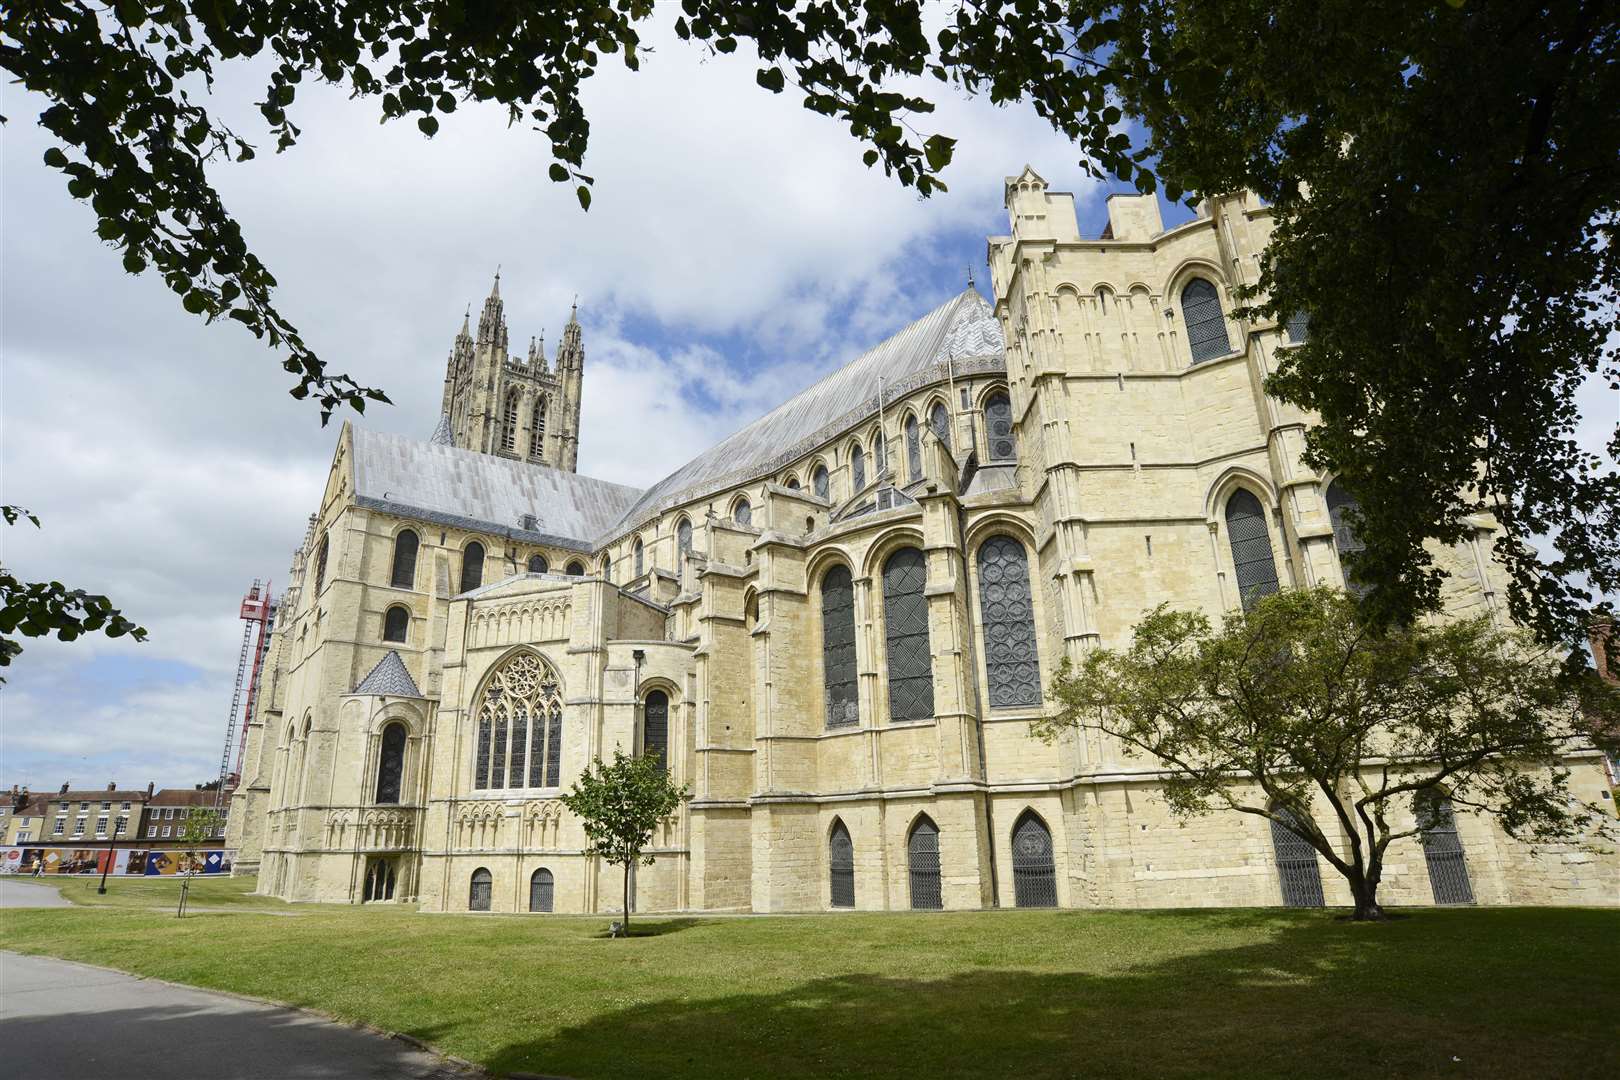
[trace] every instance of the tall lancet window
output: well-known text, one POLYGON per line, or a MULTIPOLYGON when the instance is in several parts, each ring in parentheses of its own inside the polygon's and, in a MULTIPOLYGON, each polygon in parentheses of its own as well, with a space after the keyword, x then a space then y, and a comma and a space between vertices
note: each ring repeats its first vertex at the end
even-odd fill
POLYGON ((930 412, 930 426, 937 438, 947 449, 951 449, 952 445, 950 430, 950 420, 947 409, 943 403, 935 402, 930 412))
POLYGON ((484 689, 475 730, 474 787, 484 789, 556 786, 560 775, 562 695, 553 670, 537 655, 525 652, 512 656, 495 670, 484 689))
POLYGON ((852 483, 852 494, 859 493, 866 485, 866 468, 865 455, 862 447, 858 444, 853 447, 851 455, 852 483))
POLYGON ((519 390, 514 389, 508 393, 505 403, 502 431, 502 448, 508 451, 515 451, 518 426, 518 418, 520 398, 519 390))
POLYGON ((908 416, 905 422, 904 431, 909 472, 909 481, 914 482, 922 478, 922 467, 920 433, 918 422, 914 416, 908 416))
POLYGON ((539 458, 543 455, 546 420, 547 400, 543 395, 536 399, 531 430, 531 438, 529 452, 530 458, 539 458))

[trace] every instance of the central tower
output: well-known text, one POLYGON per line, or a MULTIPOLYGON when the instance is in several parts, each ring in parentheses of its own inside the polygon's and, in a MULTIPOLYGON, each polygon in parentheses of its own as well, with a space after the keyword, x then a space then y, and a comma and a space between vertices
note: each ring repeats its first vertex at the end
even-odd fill
POLYGON ((476 451, 576 472, 584 352, 576 305, 566 325, 553 364, 548 365, 543 341, 531 338, 526 360, 508 353, 508 332, 497 272, 492 290, 482 307, 476 339, 471 335, 469 310, 448 357, 440 422, 433 441, 476 451))

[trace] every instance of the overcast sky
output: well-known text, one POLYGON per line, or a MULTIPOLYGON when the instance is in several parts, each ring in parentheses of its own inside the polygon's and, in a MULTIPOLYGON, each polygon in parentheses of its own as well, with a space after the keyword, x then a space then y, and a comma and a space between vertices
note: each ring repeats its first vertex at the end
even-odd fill
MULTIPOLYGON (((279 279, 279 306, 326 361, 394 398, 359 422, 425 438, 436 422, 446 355, 467 304, 479 307, 499 263, 513 352, 543 331, 551 353, 577 293, 587 352, 580 471, 642 486, 964 287, 970 264, 983 289, 985 236, 1006 231, 1000 185, 1029 161, 1057 187, 1085 195, 1082 227, 1099 232, 1106 211, 1066 145, 1030 112, 943 100, 936 127, 961 139, 948 193, 925 200, 860 164, 861 147, 836 124, 758 89, 747 58, 704 59, 692 46, 660 39, 638 75, 608 67, 588 85, 593 209, 581 212, 570 187, 550 183, 545 140, 494 110, 459 110, 430 142, 409 123, 379 125, 377 104, 306 84, 294 111, 302 141, 279 157, 262 137, 257 161, 219 168, 214 178, 251 245, 279 279)), ((152 633, 148 643, 28 640, 0 695, 0 783, 190 785, 216 775, 240 642, 239 601, 255 576, 282 582, 328 468, 337 428, 321 429, 316 406, 291 400, 277 357, 231 322, 205 327, 152 277, 130 277, 92 235, 93 216, 39 160, 49 140, 30 122, 43 105, 7 85, 3 109, 3 426, 0 447, 4 501, 32 508, 45 525, 6 530, 3 557, 26 580, 52 578, 108 595, 152 633)), ((242 71, 222 81, 216 105, 242 133, 263 132, 249 106, 263 86, 242 71)))

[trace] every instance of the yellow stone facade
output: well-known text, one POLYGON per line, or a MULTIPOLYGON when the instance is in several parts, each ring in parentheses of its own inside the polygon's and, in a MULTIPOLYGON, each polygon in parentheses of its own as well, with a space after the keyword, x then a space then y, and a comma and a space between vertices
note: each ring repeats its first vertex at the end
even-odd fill
MULTIPOLYGON (((1325 481, 1300 462, 1308 416, 1265 395, 1262 381, 1291 343, 1287 328, 1232 320, 1233 289, 1255 279, 1270 215, 1248 195, 1210 199, 1193 221, 1165 230, 1153 197, 1113 196, 1103 237, 1081 237, 1073 203, 1028 169, 1005 184, 1011 234, 989 239, 993 306, 970 289, 645 492, 572 475, 584 350, 574 321, 557 367, 572 415, 531 458, 499 452, 500 395, 458 375, 472 354, 461 341, 451 359, 441 432, 421 443, 345 427, 280 612, 230 825, 238 870, 258 871, 261 890, 293 900, 410 902, 432 911, 619 911, 620 871, 582 853, 584 833, 558 800, 592 757, 647 748, 649 694, 667 699, 667 766, 692 795, 653 844, 657 862, 636 872, 637 911, 890 910, 933 900, 911 841, 936 830, 939 907, 978 908, 1038 900, 1039 829, 1050 838, 1050 897, 1061 907, 1269 905, 1283 902, 1268 822, 1221 813, 1178 823, 1157 797, 1153 767, 1092 736, 1045 744, 1028 732, 1042 706, 989 667, 1010 639, 1046 681, 1064 658, 1127 641, 1132 624, 1159 602, 1221 614, 1241 605, 1226 509, 1238 491, 1257 499, 1280 587, 1343 581, 1325 481), (479 754, 492 689, 518 668, 538 676, 561 718, 554 733, 535 716, 523 764, 479 754), (1027 566, 1026 636, 985 624, 1007 568, 984 561, 990 542, 1027 566), (849 691, 829 690, 829 641, 852 623, 849 691), (894 664, 921 643, 928 714, 911 719, 919 679, 894 664), (828 614, 829 582, 847 575, 851 614, 828 614), (413 564, 401 575, 400 537, 417 537, 413 564), (911 558, 919 566, 911 593, 895 568, 911 558), (1220 308, 1187 306, 1190 282, 1220 308), (474 543, 484 552, 482 576, 467 576, 474 543), (491 768, 522 779, 493 788, 491 768)), ((1620 858, 1573 845, 1539 849, 1510 840, 1486 819, 1460 813, 1457 825, 1472 893, 1478 903, 1616 903, 1620 858)), ((1443 552, 1449 609, 1506 619, 1488 519, 1467 544, 1443 552)), ((1388 904, 1434 902, 1423 846, 1413 839, 1393 848, 1381 895, 1388 904)), ((1575 794, 1597 802, 1608 790, 1600 756, 1576 750, 1569 759, 1575 794)), ((497 293, 485 307, 479 341, 507 338, 497 293)), ((1323 867, 1325 901, 1350 902, 1340 879, 1323 867)))

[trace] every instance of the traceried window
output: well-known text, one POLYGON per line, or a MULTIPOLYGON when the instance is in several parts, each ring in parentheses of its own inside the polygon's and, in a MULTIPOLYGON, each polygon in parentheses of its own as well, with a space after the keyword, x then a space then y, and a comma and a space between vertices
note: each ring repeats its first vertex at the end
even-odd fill
POLYGON ((1057 903, 1053 846, 1051 834, 1044 822, 1031 810, 1024 813, 1015 825, 1012 837, 1013 868, 1016 907, 1055 907, 1057 903))
POLYGON ((1368 589, 1353 580, 1346 558, 1362 551, 1365 545, 1360 541, 1351 517, 1353 512, 1359 510, 1359 501, 1336 479, 1328 488, 1326 499, 1333 531, 1333 540, 1343 568, 1346 588, 1355 595, 1363 595, 1368 589))
POLYGON ((643 706, 643 754, 657 761, 661 767, 667 769, 667 751, 669 724, 669 696, 661 690, 653 690, 646 695, 643 706))
POLYGON ((390 580, 391 585, 396 588, 409 589, 413 588, 419 543, 419 536, 414 530, 404 529, 396 536, 390 580))
POLYGON ((985 402, 985 420, 988 448, 988 459, 994 462, 1017 460, 1017 445, 1014 437, 1010 399, 1006 393, 997 392, 985 402))
POLYGON ((676 530, 677 550, 679 559, 683 560, 692 553, 692 526, 690 520, 683 517, 678 524, 676 530))
POLYGON ((980 600, 991 708, 1038 704, 1042 698, 1028 563, 1024 544, 1006 535, 990 538, 981 545, 978 556, 980 600))
POLYGON ((855 904, 853 846, 849 832, 841 821, 835 820, 829 835, 830 903, 833 908, 853 908, 855 904))
POLYGON ((1225 322, 1216 287, 1204 278, 1193 278, 1181 291, 1181 307, 1193 364, 1224 356, 1231 351, 1225 322))
POLYGON ((577 577, 585 575, 585 566, 580 560, 571 560, 565 568, 565 575, 577 577))
POLYGON ((329 550, 329 535, 323 532, 319 542, 315 564, 315 592, 319 593, 322 587, 326 570, 329 550))
POLYGON ((1265 511, 1258 498, 1246 489, 1239 489, 1228 499, 1225 514, 1238 591, 1242 608, 1247 612, 1260 598, 1278 591, 1278 581, 1265 511))
POLYGON ((822 499, 828 499, 830 495, 830 480, 827 468, 823 465, 818 464, 814 468, 811 475, 812 489, 815 495, 822 499))
POLYGON ((950 431, 950 418, 945 405, 941 402, 935 402, 930 410, 929 419, 930 426, 935 436, 948 450, 952 448, 952 443, 950 431))
POLYGON ((498 666, 486 685, 477 715, 474 772, 474 788, 487 790, 557 786, 560 774, 562 697, 554 672, 538 655, 521 651, 498 666))
POLYGON ((853 493, 857 493, 866 486, 866 471, 865 454, 863 448, 858 444, 852 449, 851 460, 853 493))
POLYGON ((467 545, 463 555, 459 592, 466 592, 479 588, 482 582, 485 553, 484 546, 479 542, 475 541, 467 545))
POLYGON ((890 721, 929 719, 934 709, 927 599, 925 595, 926 575, 925 557, 919 549, 907 547, 890 554, 883 568, 884 610, 887 651, 890 721))
POLYGON ((405 606, 396 605, 386 609, 383 634, 383 641, 402 643, 407 642, 409 623, 409 611, 405 606))
POLYGON ((886 441, 883 434, 880 430, 875 436, 873 442, 873 454, 876 472, 880 476, 888 470, 886 441))
POLYGON ((1300 344, 1305 342, 1309 335, 1309 314, 1304 311, 1298 311, 1287 318, 1285 328, 1288 340, 1291 344, 1300 344))
POLYGON ((393 900, 396 884, 397 873, 394 859, 376 857, 368 860, 365 882, 364 902, 386 902, 393 900))
POLYGON ((379 804, 396 804, 400 802, 407 735, 405 726, 399 722, 386 725, 382 733, 378 760, 375 802, 379 804))
POLYGON ((1275 805, 1271 808, 1276 816, 1270 819, 1275 862, 1278 870, 1284 906, 1293 907, 1322 907, 1324 900, 1317 853, 1308 840, 1292 827, 1300 820, 1286 807, 1275 805))
POLYGON ((1430 806, 1419 810, 1420 834, 1434 901, 1438 904, 1471 904, 1475 902, 1463 847, 1458 830, 1453 806, 1450 799, 1442 799, 1430 806))
POLYGON ((914 416, 908 416, 905 421, 904 430, 909 473, 909 482, 914 482, 922 478, 922 462, 920 432, 919 424, 914 416))
POLYGON ((542 396, 536 399, 531 428, 531 438, 529 452, 530 457, 537 458, 543 454, 546 421, 547 399, 542 396))
POLYGON ((503 414, 502 437, 502 448, 508 451, 515 450, 518 427, 518 419, 520 399, 520 392, 514 389, 507 395, 503 414))
POLYGON ((752 508, 748 498, 739 498, 733 509, 733 521, 740 525, 751 525, 752 517, 752 508))
POLYGON ((548 563, 544 555, 536 553, 530 556, 527 562, 527 572, 532 573, 547 573, 549 568, 548 563))
POLYGON ((644 571, 644 545, 641 539, 637 538, 634 544, 633 551, 633 568, 635 577, 639 577, 643 575, 644 571))
POLYGON ((824 694, 826 725, 829 729, 857 725, 859 720, 852 574, 846 566, 836 566, 828 571, 821 583, 824 694))

